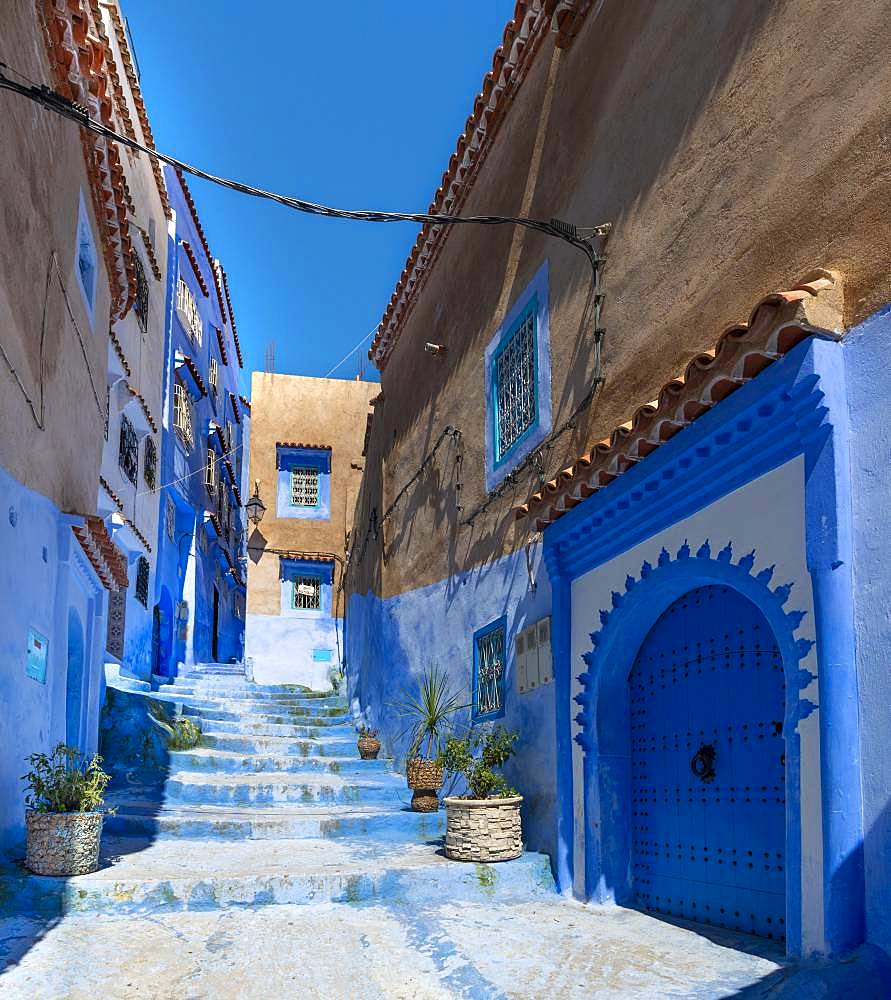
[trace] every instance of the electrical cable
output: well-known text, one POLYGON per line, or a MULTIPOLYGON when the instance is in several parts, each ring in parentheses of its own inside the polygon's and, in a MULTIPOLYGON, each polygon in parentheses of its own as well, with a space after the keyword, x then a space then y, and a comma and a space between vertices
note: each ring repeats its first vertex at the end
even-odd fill
POLYGON ((338 369, 344 362, 348 360, 351 355, 367 340, 377 332, 378 327, 375 327, 364 336, 359 342, 355 344, 345 356, 322 377, 326 378, 330 377, 332 373, 338 369))

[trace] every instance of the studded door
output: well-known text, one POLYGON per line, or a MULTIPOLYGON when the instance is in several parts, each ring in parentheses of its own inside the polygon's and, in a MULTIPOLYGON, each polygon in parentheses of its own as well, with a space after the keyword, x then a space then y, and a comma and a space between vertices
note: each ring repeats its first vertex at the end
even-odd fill
POLYGON ((783 720, 784 708, 784 676, 780 654, 769 625, 757 607, 733 589, 707 585, 687 593, 662 615, 645 639, 630 675, 633 830, 632 871, 637 904, 646 909, 774 938, 785 937, 785 889, 784 862, 785 801, 783 720))

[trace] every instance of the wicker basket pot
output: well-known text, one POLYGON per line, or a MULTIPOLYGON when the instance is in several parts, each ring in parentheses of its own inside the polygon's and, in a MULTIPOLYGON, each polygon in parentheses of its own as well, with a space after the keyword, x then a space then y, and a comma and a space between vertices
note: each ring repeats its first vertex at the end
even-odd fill
POLYGON ((25 865, 35 874, 53 876, 70 876, 90 873, 98 868, 103 816, 101 812, 56 813, 26 810, 27 845, 25 865))
POLYGON ((518 857, 522 852, 522 839, 520 809, 522 796, 508 798, 482 799, 468 799, 446 796, 447 826, 444 846, 447 857, 455 860, 487 863, 508 860, 518 857))
POLYGON ((373 760, 377 758, 381 748, 380 740, 375 737, 367 736, 360 736, 357 743, 361 759, 366 760, 373 760))
POLYGON ((417 757, 408 761, 406 769, 407 783, 410 789, 436 790, 442 787, 444 778, 443 769, 435 760, 417 757))

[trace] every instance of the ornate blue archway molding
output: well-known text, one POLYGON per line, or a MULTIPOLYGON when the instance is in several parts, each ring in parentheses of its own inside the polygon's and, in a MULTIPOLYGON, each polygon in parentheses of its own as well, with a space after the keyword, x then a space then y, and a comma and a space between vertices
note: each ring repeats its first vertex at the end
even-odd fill
POLYGON ((581 689, 574 699, 581 709, 574 719, 580 730, 574 738, 584 751, 584 828, 593 834, 585 840, 585 897, 602 902, 629 902, 634 898, 629 876, 631 868, 631 813, 630 732, 628 679, 641 644, 664 611, 689 590, 709 584, 730 587, 745 597, 761 611, 777 641, 785 671, 786 700, 783 732, 786 746, 786 869, 787 935, 791 950, 799 953, 801 934, 801 828, 800 811, 801 741, 796 727, 818 707, 801 693, 818 678, 802 664, 816 643, 799 631, 807 612, 788 607, 794 584, 786 581, 774 586, 774 565, 756 571, 756 551, 750 551, 734 562, 732 544, 728 542, 714 557, 708 539, 693 552, 686 539, 674 557, 663 547, 655 566, 644 560, 638 578, 627 576, 623 591, 611 593, 611 608, 600 610, 600 629, 590 634, 592 648, 582 656, 587 668, 578 678, 581 689))
MULTIPOLYGON (((863 941, 863 840, 860 783, 858 700, 853 619, 852 540, 848 448, 849 430, 842 345, 816 336, 805 341, 602 490, 580 503, 544 531, 544 555, 552 586, 552 646, 555 664, 558 798, 556 876, 562 892, 572 889, 574 847, 572 737, 572 678, 575 671, 571 661, 572 581, 799 455, 804 455, 804 509, 806 560, 813 593, 817 660, 823 836, 824 951, 840 954, 863 941)), ((726 572, 738 571, 737 586, 755 588, 762 608, 764 584, 730 559, 669 558, 669 565, 723 566, 726 572)), ((786 615, 776 597, 773 620, 778 640, 788 633, 788 621, 777 622, 776 614, 786 615)), ((597 747, 597 713, 592 700, 594 728, 586 734, 597 747)), ((798 664, 797 651, 787 650, 792 664, 798 664)), ((788 690, 799 692, 798 684, 789 683, 788 690)))

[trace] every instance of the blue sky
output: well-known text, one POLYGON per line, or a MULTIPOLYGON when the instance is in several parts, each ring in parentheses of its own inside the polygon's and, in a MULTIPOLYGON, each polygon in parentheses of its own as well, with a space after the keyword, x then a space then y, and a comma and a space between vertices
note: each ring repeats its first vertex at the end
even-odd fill
MULTIPOLYGON (((426 212, 514 6, 512 0, 385 0, 383 4, 345 0, 337 4, 268 0, 122 0, 140 65, 141 82, 158 148, 219 174, 339 207, 426 212)), ((324 376, 358 340, 377 326, 418 230, 410 223, 374 224, 312 218, 190 178, 190 182, 211 248, 227 268, 245 361, 244 390, 249 389, 249 371, 263 368, 266 341, 275 340, 276 371, 324 376)), ((334 376, 352 378, 357 370, 353 357, 334 376)), ((366 356, 365 378, 378 377, 366 356)))

